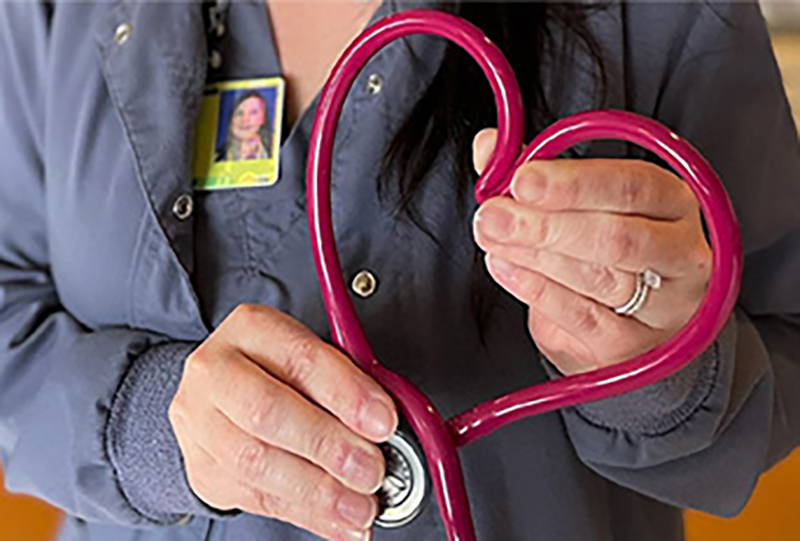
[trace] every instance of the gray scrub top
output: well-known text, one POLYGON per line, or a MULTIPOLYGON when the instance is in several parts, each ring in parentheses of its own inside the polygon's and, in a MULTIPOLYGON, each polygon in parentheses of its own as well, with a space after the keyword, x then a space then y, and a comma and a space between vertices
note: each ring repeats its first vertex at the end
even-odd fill
MULTIPOLYGON (((316 537, 289 525, 248 514, 220 513, 203 505, 189 490, 166 414, 187 355, 240 302, 269 304, 295 317, 326 339, 329 335, 311 261, 304 202, 304 164, 313 109, 306 112, 282 143, 280 180, 272 187, 192 194, 190 166, 194 122, 206 82, 270 76, 280 73, 263 2, 236 2, 229 6, 219 68, 210 68, 201 3, 123 2, 0 3, 0 452, 8 488, 45 499, 69 513, 60 538, 100 541, 257 540, 308 540, 316 537), (122 24, 131 26, 127 39, 119 39, 122 24)), ((760 473, 795 448, 800 413, 800 277, 800 158, 795 130, 762 19, 754 3, 616 3, 590 19, 606 60, 610 106, 659 119, 696 144, 721 175, 741 221, 746 259, 744 284, 736 311, 713 346, 689 368, 663 382, 626 396, 520 421, 462 450, 461 457, 479 540, 675 541, 682 538, 682 507, 730 516, 744 506, 760 473)), ((526 330, 524 305, 502 294, 481 339, 470 301, 474 249, 469 218, 456 211, 451 146, 442 153, 420 198, 420 211, 441 245, 379 204, 374 189, 377 163, 391 137, 438 69, 443 49, 439 39, 416 37, 389 45, 362 72, 348 98, 338 133, 333 170, 334 217, 346 281, 365 268, 378 278, 374 294, 353 299, 377 354, 388 367, 412 380, 447 415, 550 376, 526 330), (383 80, 379 93, 368 88, 373 73, 383 80)), ((375 531, 375 540, 439 540, 445 537, 433 501, 413 523, 401 529, 375 531)), ((578 58, 564 87, 548 89, 564 97, 564 115, 596 106, 593 88, 578 58)), ((595 144, 582 149, 586 155, 641 156, 622 144, 595 144)), ((407 6, 388 1, 375 17, 407 6)))

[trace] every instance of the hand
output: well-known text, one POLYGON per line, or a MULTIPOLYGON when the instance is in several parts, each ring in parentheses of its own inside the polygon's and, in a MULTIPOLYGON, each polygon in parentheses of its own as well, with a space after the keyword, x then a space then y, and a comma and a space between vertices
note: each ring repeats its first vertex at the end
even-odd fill
POLYGON ((188 357, 180 385, 169 411, 169 418, 185 460, 188 481, 195 494, 210 506, 221 510, 238 509, 291 523, 330 540, 368 540, 370 527, 377 513, 377 499, 373 496, 383 480, 385 468, 383 457, 375 443, 387 440, 397 426, 397 413, 390 397, 334 347, 327 345, 299 323, 273 309, 254 305, 241 305, 188 357))
MULTIPOLYGON (((709 279, 712 255, 704 236, 698 204, 685 181, 653 164, 631 160, 555 160, 526 163, 515 172, 511 187, 511 197, 497 197, 483 203, 474 218, 474 237, 485 253, 487 269, 495 281, 529 307, 528 330, 539 348, 563 374, 575 374, 619 363, 648 350, 672 337, 697 310, 709 279), (644 306, 632 317, 619 316, 612 310, 629 302, 635 289, 636 273, 649 267, 663 277, 661 289, 651 290, 644 306)), ((494 150, 496 131, 486 129, 476 136, 473 149, 475 166, 480 172, 494 150)))

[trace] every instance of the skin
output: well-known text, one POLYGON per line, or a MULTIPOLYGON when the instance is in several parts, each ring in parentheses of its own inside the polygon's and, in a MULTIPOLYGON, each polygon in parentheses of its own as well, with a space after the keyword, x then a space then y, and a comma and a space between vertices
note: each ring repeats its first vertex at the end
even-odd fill
MULTIPOLYGON (((187 358, 180 385, 169 410, 169 418, 183 455, 188 481, 195 494, 209 506, 223 510, 235 509, 288 522, 330 540, 369 540, 369 530, 378 511, 374 494, 381 484, 386 466, 377 445, 397 430, 397 409, 388 395, 339 351, 325 343, 292 318, 265 306, 241 305, 187 358)), ((287 94, 290 122, 313 101, 330 67, 348 42, 363 28, 379 3, 318 0, 313 2, 277 1, 268 4, 277 49, 288 81, 287 94)), ((232 124, 233 136, 243 142, 255 136, 264 119, 263 103, 253 97, 237 107, 232 124)))
MULTIPOLYGON (((397 427, 397 411, 390 397, 347 358, 290 317, 266 306, 241 305, 188 357, 179 387, 169 410, 169 418, 183 455, 189 484, 200 499, 218 510, 235 509, 285 521, 330 540, 366 540, 378 509, 374 493, 382 481, 385 463, 376 444, 386 440, 397 427)), ((566 375, 620 362, 669 338, 696 310, 709 276, 711 253, 703 235, 697 204, 682 180, 654 166, 629 160, 560 160, 523 165, 514 176, 511 197, 494 198, 480 206, 474 221, 474 239, 485 252, 488 270, 498 283, 529 307, 528 329, 537 346, 566 375), (609 308, 625 304, 634 290, 635 273, 648 265, 664 277, 663 289, 653 292, 637 317, 619 317, 609 308)), ((274 2, 269 8, 280 58, 288 80, 288 112, 292 122, 311 103, 336 57, 368 20, 377 3, 327 2, 274 2)), ((484 167, 494 147, 495 133, 490 130, 479 133, 474 142, 475 168, 484 167)), ((257 110, 253 117, 235 121, 234 129, 248 138, 257 130, 257 110)))
POLYGON ((347 358, 290 317, 262 305, 240 305, 187 359, 181 382, 169 410, 169 418, 184 458, 188 481, 197 496, 212 507, 223 510, 236 509, 289 522, 327 539, 347 540, 366 539, 378 508, 374 493, 381 484, 385 467, 382 455, 375 443, 385 441, 397 427, 397 414, 390 397, 347 358))
POLYGON ((282 72, 286 80, 286 112, 289 123, 294 124, 308 107, 324 83, 329 71, 339 54, 354 37, 363 30, 380 3, 376 0, 349 1, 345 0, 315 0, 310 2, 294 0, 269 0, 267 3, 282 72))
MULTIPOLYGON (((698 204, 686 183, 668 171, 648 163, 631 160, 558 160, 525 164, 517 170, 512 181, 510 197, 497 197, 483 203, 474 217, 475 242, 486 252, 486 267, 495 281, 529 308, 528 329, 537 346, 563 374, 576 374, 619 363, 670 339, 698 308, 710 276, 712 256, 703 232, 698 204), (651 292, 643 308, 632 317, 619 316, 611 309, 625 304, 634 294, 636 274, 648 267, 663 276, 662 288, 651 292)), ((478 172, 485 166, 494 148, 497 132, 485 129, 474 140, 474 163, 478 172)))
POLYGON ((265 106, 262 100, 255 97, 251 97, 243 101, 235 110, 231 122, 231 132, 236 139, 241 142, 245 142, 250 139, 258 137, 258 131, 263 125, 265 121, 265 106))

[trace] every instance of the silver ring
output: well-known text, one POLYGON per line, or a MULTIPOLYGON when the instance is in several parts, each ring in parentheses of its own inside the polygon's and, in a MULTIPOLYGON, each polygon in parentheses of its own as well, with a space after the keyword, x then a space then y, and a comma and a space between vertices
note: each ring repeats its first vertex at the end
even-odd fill
POLYGON ((662 282, 662 277, 650 268, 646 268, 645 270, 636 274, 636 285, 635 290, 630 300, 622 306, 614 309, 615 313, 619 315, 628 317, 632 316, 642 308, 647 299, 650 290, 657 290, 661 288, 662 282))

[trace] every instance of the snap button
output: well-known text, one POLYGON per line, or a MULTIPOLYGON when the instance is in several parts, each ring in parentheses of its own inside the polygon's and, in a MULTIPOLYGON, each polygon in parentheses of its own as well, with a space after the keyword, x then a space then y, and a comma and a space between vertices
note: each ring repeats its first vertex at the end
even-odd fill
POLYGON ((193 200, 191 195, 187 194, 182 194, 175 201, 172 208, 172 212, 177 219, 182 221, 188 219, 192 215, 193 209, 193 200))
POLYGON ((119 45, 124 44, 129 38, 131 34, 132 30, 131 26, 127 23, 123 23, 118 25, 115 31, 114 38, 115 42, 119 45))
POLYGON ((374 73, 369 76, 367 83, 367 89, 369 93, 374 95, 380 93, 383 85, 383 78, 378 73, 374 73))
POLYGON ((374 293, 377 288, 377 279, 369 270, 361 270, 353 279, 351 285, 353 292, 363 298, 367 298, 374 294, 374 293))
POLYGON ((220 52, 216 50, 212 50, 209 56, 209 64, 212 69, 219 69, 222 64, 222 56, 220 52))

